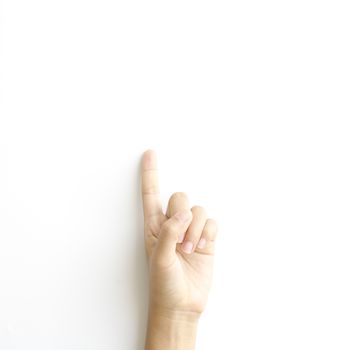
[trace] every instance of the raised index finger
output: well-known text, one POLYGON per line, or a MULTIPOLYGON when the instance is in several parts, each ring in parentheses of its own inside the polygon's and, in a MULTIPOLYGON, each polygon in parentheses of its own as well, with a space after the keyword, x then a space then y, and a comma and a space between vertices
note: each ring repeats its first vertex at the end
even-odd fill
POLYGON ((142 160, 142 196, 143 204, 144 218, 146 219, 154 215, 158 215, 162 214, 162 206, 160 197, 158 177, 157 162, 156 152, 152 150, 148 150, 143 153, 142 160))

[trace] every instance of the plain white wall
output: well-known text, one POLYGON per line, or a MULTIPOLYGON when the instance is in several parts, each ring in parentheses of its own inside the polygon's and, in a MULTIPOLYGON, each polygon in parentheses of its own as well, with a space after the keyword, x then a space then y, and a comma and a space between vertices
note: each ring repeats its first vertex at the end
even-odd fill
POLYGON ((202 204, 219 223, 215 277, 209 303, 200 323, 197 349, 327 349, 348 350, 350 346, 349 225, 350 195, 349 139, 350 95, 349 9, 346 1, 138 1, 92 0, 30 1, 2 0, 1 16, 0 223, 0 349, 48 349, 83 350, 142 349, 146 322, 147 300, 147 272, 143 247, 142 214, 139 190, 139 163, 141 152, 150 147, 158 150, 163 204, 174 191, 187 191, 193 204, 202 204))

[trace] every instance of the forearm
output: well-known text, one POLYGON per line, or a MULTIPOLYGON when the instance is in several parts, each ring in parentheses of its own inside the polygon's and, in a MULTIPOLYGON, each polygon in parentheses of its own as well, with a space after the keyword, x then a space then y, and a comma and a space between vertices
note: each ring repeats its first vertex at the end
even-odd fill
POLYGON ((149 311, 147 333, 145 350, 194 350, 195 348, 197 327, 199 315, 195 313, 171 312, 162 312, 150 309, 149 311))

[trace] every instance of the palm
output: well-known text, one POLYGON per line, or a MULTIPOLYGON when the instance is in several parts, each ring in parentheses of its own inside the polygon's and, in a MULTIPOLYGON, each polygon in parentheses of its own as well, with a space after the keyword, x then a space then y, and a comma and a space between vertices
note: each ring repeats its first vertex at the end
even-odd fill
POLYGON ((157 288, 153 292, 157 294, 159 300, 168 300, 171 309, 181 307, 188 311, 202 312, 206 302, 212 278, 213 264, 213 252, 209 250, 205 252, 196 251, 190 255, 183 253, 179 244, 177 245, 175 254, 167 266, 160 266, 155 263, 156 259, 156 249, 157 243, 162 222, 166 221, 166 216, 158 218, 159 222, 149 226, 145 224, 145 235, 147 251, 151 267, 151 279, 158 279, 158 276, 162 276, 157 284, 157 288))

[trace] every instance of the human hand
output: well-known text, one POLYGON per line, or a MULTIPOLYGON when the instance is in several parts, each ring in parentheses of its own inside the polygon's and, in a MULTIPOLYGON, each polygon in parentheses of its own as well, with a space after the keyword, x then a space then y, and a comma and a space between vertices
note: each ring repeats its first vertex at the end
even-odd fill
POLYGON ((208 218, 204 208, 197 206, 191 208, 186 194, 180 192, 174 193, 171 197, 165 214, 163 213, 159 190, 156 152, 149 150, 142 155, 142 191, 144 218, 144 233, 146 250, 149 264, 150 282, 150 313, 161 315, 167 318, 176 318, 196 321, 205 308, 212 279, 214 252, 214 245, 217 232, 217 225, 215 220, 208 218))

